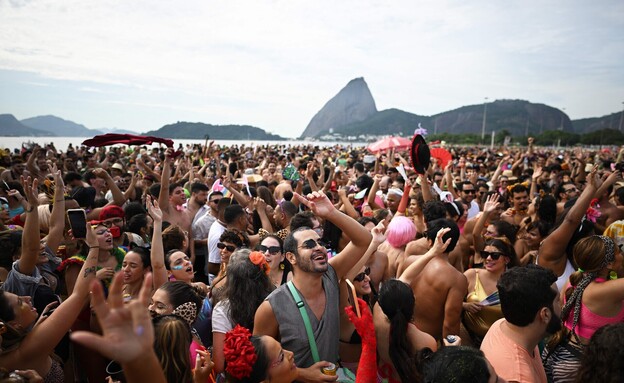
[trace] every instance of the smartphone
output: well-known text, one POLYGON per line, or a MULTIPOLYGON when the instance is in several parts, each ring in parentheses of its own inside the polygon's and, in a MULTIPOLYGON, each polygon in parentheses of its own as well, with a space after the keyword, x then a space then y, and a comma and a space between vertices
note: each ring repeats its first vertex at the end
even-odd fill
POLYGON ((358 303, 356 291, 354 286, 350 280, 346 278, 348 296, 349 302, 357 316, 357 317, 361 317, 361 314, 358 303))
POLYGON ((86 238, 87 229, 86 226, 87 224, 85 211, 82 209, 69 209, 67 212, 68 217, 73 236, 77 239, 82 239, 86 238))

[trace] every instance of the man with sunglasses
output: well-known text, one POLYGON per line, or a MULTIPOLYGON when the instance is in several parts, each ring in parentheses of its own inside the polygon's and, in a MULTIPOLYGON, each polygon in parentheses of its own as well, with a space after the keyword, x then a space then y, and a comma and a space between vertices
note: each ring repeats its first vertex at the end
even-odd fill
POLYGON ((366 251, 371 241, 371 235, 365 228, 352 218, 336 209, 323 192, 314 192, 304 197, 296 193, 294 198, 309 208, 317 217, 330 221, 339 228, 351 241, 339 254, 328 260, 326 247, 321 242, 318 234, 310 227, 301 227, 291 232, 284 243, 284 251, 287 258, 293 266, 293 285, 305 306, 314 335, 321 362, 315 363, 301 314, 287 284, 281 286, 267 297, 256 312, 254 323, 254 335, 268 335, 279 340, 284 348, 294 352, 296 364, 299 369, 299 380, 305 382, 335 381, 337 377, 321 374, 321 368, 338 361, 339 335, 339 289, 338 282, 356 264, 366 251))
POLYGON ((467 219, 471 219, 479 213, 480 209, 479 204, 475 201, 476 195, 476 187, 469 181, 465 181, 459 185, 461 189, 461 202, 468 206, 468 212, 467 219))

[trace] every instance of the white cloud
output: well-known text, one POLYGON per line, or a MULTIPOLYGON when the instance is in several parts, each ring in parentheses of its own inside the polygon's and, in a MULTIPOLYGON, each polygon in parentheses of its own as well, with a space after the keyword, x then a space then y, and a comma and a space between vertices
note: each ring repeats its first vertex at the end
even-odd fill
MULTIPOLYGON (((624 95, 624 75, 618 65, 624 57, 624 5, 618 1, 600 1, 589 4, 579 1, 559 1, 545 4, 536 0, 503 2, 413 1, 380 2, 344 1, 340 2, 246 1, 106 1, 80 0, 0 1, 0 69, 34 72, 48 79, 76 82, 75 88, 94 96, 111 86, 119 97, 114 104, 137 107, 137 119, 142 113, 151 124, 162 125, 172 121, 158 121, 149 111, 156 106, 172 111, 160 117, 175 120, 196 119, 211 123, 249 123, 290 137, 298 134, 325 102, 354 77, 365 76, 379 108, 397 107, 419 114, 434 114, 466 104, 482 103, 483 98, 523 98, 564 108, 573 117, 595 116, 617 110, 624 95), (585 96, 600 92, 616 99, 585 96)), ((80 121, 88 125, 125 127, 124 114, 98 112, 112 104, 96 97, 88 101, 94 116, 106 116, 106 120, 80 121)))

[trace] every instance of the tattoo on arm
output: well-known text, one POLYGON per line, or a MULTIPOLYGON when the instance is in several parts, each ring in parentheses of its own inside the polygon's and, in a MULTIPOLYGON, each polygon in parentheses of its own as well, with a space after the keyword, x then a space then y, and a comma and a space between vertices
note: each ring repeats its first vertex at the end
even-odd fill
POLYGON ((84 274, 83 278, 87 278, 90 273, 96 273, 96 266, 94 266, 92 267, 87 268, 84 270, 84 274))

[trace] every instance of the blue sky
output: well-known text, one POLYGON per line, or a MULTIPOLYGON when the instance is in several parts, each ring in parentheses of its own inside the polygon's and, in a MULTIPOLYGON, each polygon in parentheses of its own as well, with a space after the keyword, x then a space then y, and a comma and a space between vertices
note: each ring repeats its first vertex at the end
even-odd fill
POLYGON ((426 116, 463 106, 496 99, 523 99, 564 109, 572 119, 601 116, 622 110, 624 99, 624 1, 604 1, 378 1, 183 1, 0 0, 0 113, 13 113, 18 119, 51 114, 94 128, 119 128, 145 132, 179 120, 217 124, 249 124, 286 137, 300 136, 314 114, 352 78, 364 76, 375 99, 378 109, 397 108, 426 116))

